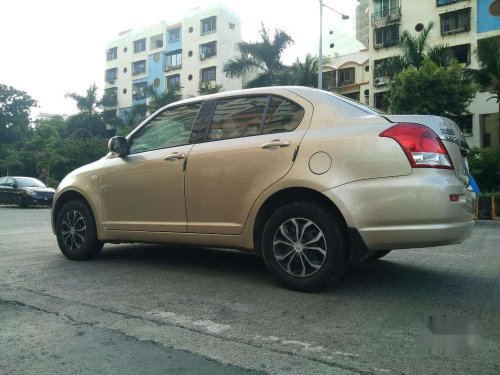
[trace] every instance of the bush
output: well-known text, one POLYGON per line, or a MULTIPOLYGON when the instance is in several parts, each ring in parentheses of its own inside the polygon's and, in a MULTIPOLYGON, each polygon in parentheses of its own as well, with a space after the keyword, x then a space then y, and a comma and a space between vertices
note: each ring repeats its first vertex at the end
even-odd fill
POLYGON ((495 188, 500 189, 500 145, 493 149, 480 149, 476 147, 472 147, 468 160, 470 172, 476 181, 481 192, 491 192, 495 188))

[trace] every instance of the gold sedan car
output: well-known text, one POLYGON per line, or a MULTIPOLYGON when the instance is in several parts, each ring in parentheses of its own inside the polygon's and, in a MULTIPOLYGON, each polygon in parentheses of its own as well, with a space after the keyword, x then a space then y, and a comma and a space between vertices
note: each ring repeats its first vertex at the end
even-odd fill
POLYGON ((315 291, 342 275, 348 263, 379 258, 393 249, 425 247, 459 243, 469 236, 473 228, 474 195, 469 187, 469 175, 466 158, 468 147, 457 125, 449 119, 433 116, 402 116, 386 115, 359 103, 324 91, 302 87, 273 87, 223 93, 184 100, 167 106, 153 114, 126 137, 113 137, 109 143, 109 153, 102 159, 73 171, 61 183, 56 192, 52 213, 53 230, 64 255, 73 260, 89 259, 97 255, 105 242, 122 242, 180 244, 238 249, 258 253, 277 280, 293 290, 315 291))

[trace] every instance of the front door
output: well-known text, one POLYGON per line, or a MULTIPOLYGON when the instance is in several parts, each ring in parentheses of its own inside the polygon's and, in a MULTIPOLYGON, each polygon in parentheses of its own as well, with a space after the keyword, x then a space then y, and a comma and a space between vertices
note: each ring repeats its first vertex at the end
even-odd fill
POLYGON ((225 99, 220 99, 217 103, 207 136, 207 142, 196 144, 191 151, 188 160, 186 174, 186 203, 188 219, 188 232, 203 233, 238 234, 242 232, 252 205, 263 191, 287 174, 293 164, 294 155, 309 124, 311 110, 305 114, 304 108, 287 99, 274 96, 250 96, 225 99))
POLYGON ((107 161, 100 177, 101 203, 104 227, 109 230, 186 232, 186 216, 184 190, 184 173, 185 161, 193 146, 188 144, 191 130, 201 104, 195 103, 165 110, 152 119, 129 139, 129 153, 125 156, 112 158, 107 161))

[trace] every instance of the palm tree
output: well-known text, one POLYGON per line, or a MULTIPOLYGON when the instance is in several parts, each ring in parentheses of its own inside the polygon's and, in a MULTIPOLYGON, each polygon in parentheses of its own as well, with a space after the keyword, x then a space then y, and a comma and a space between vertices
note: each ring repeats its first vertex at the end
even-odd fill
POLYGON ((427 59, 431 60, 439 66, 449 66, 452 60, 447 45, 443 44, 439 44, 429 47, 429 35, 434 26, 434 22, 430 21, 417 36, 412 35, 408 30, 404 30, 401 34, 399 40, 400 55, 391 57, 385 60, 375 68, 381 71, 380 75, 386 75, 390 77, 399 72, 407 68, 413 67, 418 69, 423 63, 427 59))
MULTIPOLYGON (((293 65, 291 69, 293 76, 293 84, 298 85, 312 87, 317 87, 319 58, 318 57, 307 54, 305 58, 304 62, 302 62, 297 58, 293 65)), ((323 62, 327 64, 331 63, 331 59, 328 57, 323 57, 323 62)))
POLYGON ((284 50, 293 43, 293 38, 283 31, 276 29, 272 37, 262 23, 262 28, 259 33, 262 39, 262 42, 242 42, 237 45, 241 55, 229 60, 223 67, 223 72, 230 78, 239 78, 248 73, 253 72, 257 75, 245 85, 247 87, 255 87, 270 86, 282 83, 280 76, 283 74, 284 66, 281 60, 284 50))
POLYGON ((76 101, 76 105, 78 109, 81 113, 91 116, 97 115, 99 110, 102 106, 101 100, 97 96, 97 91, 98 89, 95 83, 86 90, 86 94, 84 96, 74 92, 65 94, 65 98, 70 98, 76 101))
POLYGON ((494 99, 499 105, 499 113, 500 111, 500 38, 489 38, 480 42, 476 51, 479 62, 479 69, 475 70, 470 70, 473 79, 486 91, 487 91, 493 95, 487 100, 494 99))
POLYGON ((154 112, 159 109, 167 105, 182 99, 182 87, 177 85, 168 88, 162 92, 157 91, 153 86, 149 86, 148 91, 148 95, 149 99, 148 108, 150 112, 154 112))
POLYGON ((219 84, 214 84, 212 85, 209 81, 208 83, 201 86, 199 91, 198 91, 201 96, 206 95, 218 93, 222 91, 223 90, 223 86, 219 84))

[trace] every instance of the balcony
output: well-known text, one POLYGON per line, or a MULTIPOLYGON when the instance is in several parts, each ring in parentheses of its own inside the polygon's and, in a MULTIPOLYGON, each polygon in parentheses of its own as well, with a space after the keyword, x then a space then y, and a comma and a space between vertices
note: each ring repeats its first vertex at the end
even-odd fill
POLYGON ((180 69, 182 68, 182 64, 177 64, 179 65, 165 65, 165 67, 164 71, 167 72, 168 72, 180 69))
POLYGON ((373 27, 380 27, 385 26, 392 23, 398 22, 401 18, 401 7, 395 7, 372 13, 371 22, 373 27))

